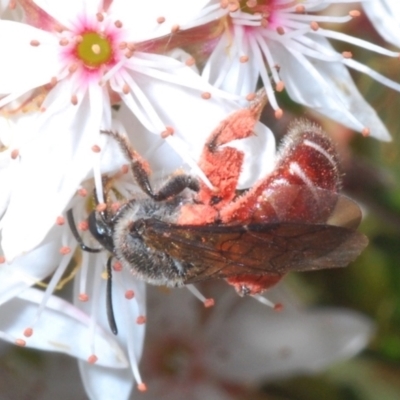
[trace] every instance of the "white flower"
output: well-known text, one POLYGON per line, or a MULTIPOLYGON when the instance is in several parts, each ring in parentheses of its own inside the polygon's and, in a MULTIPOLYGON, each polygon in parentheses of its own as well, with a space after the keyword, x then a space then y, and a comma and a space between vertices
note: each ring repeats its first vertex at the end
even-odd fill
MULTIPOLYGON (((115 266, 113 275, 112 298, 114 315, 119 335, 114 336, 108 322, 106 302, 106 280, 104 275, 108 256, 104 251, 98 254, 77 251, 78 246, 66 222, 60 219, 59 224, 50 231, 48 241, 26 255, 16 257, 10 264, 2 255, 1 259, 0 316, 0 338, 20 346, 65 353, 78 359, 81 374, 85 388, 91 399, 109 399, 118 394, 121 399, 128 398, 135 382, 140 389, 145 390, 138 368, 143 345, 146 313, 145 300, 145 284, 134 279, 129 270, 120 270, 115 266), (64 285, 74 277, 73 305, 51 294, 64 285), (44 291, 29 287, 52 275, 44 291), (67 268, 74 269, 66 273, 67 268)), ((80 218, 85 209, 86 196, 74 200, 78 225, 85 229, 80 218)), ((82 189, 81 193, 85 194, 86 190, 82 189)))
POLYGON ((224 390, 231 384, 244 386, 259 380, 269 380, 301 373, 315 373, 327 368, 331 364, 353 356, 365 347, 373 331, 372 323, 362 315, 345 309, 324 308, 318 309, 303 309, 298 307, 298 300, 292 295, 288 297, 282 290, 275 290, 269 294, 283 302, 284 308, 280 313, 267 309, 250 298, 240 298, 231 290, 224 288, 222 283, 212 283, 204 287, 204 293, 215 295, 216 301, 214 308, 207 310, 191 295, 184 289, 173 290, 166 294, 156 290, 149 290, 149 315, 145 349, 142 361, 142 369, 148 381, 148 391, 136 398, 153 399, 231 399, 233 395, 224 390))
POLYGON ((310 0, 289 2, 285 0, 239 1, 214 1, 204 8, 201 18, 192 24, 202 25, 213 18, 220 18, 220 26, 207 25, 202 32, 200 25, 199 30, 206 37, 220 36, 204 67, 202 75, 217 87, 244 96, 253 93, 260 77, 265 87, 269 101, 279 119, 283 110, 279 106, 274 92, 285 88, 292 99, 313 109, 365 135, 369 134, 382 140, 389 140, 390 136, 380 119, 358 91, 348 71, 351 68, 366 74, 393 89, 400 91, 400 84, 392 81, 377 72, 353 59, 350 51, 340 53, 333 48, 328 39, 337 40, 391 57, 398 57, 399 53, 390 51, 358 38, 353 37, 332 29, 323 27, 324 23, 343 24, 360 14, 357 10, 350 11, 348 15, 338 16, 329 15, 328 6, 345 3, 349 1, 331 0, 310 0))
POLYGON ((395 0, 366 0, 361 3, 367 15, 376 29, 384 39, 395 46, 399 47, 400 43, 400 3, 395 0))
MULTIPOLYGON (((21 144, 18 175, 15 180, 8 208, 1 222, 3 230, 3 248, 9 259, 35 247, 45 236, 52 224, 68 203, 82 181, 94 175, 99 198, 101 194, 101 174, 114 169, 115 163, 108 165, 101 163, 98 151, 104 148, 105 140, 99 129, 111 129, 111 105, 120 99, 141 123, 135 134, 135 142, 148 132, 167 142, 197 173, 201 174, 186 145, 190 137, 201 138, 227 113, 236 107, 232 101, 219 99, 217 91, 182 61, 168 56, 152 53, 155 33, 160 25, 157 21, 158 12, 153 3, 140 4, 140 12, 133 7, 132 2, 117 0, 105 11, 101 0, 61 3, 43 0, 36 0, 38 8, 28 1, 20 0, 27 10, 26 19, 38 27, 11 21, 0 21, 0 36, 8 39, 0 41, 0 51, 8 56, 7 63, 0 64, 0 92, 4 95, 0 101, 1 107, 29 92, 35 97, 35 88, 48 91, 39 111, 33 116, 28 128, 29 140, 21 144), (27 192, 31 199, 27 208, 27 192), (147 17, 141 18, 142 10, 147 17)), ((179 57, 190 57, 179 51, 179 57)), ((184 19, 181 12, 177 21, 184 19)))

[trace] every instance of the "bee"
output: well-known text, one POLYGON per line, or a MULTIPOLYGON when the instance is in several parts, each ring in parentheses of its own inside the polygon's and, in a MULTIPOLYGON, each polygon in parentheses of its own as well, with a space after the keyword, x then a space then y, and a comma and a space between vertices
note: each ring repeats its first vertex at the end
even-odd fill
MULTIPOLYGON (((243 162, 243 153, 227 144, 234 139, 241 139, 253 135, 253 126, 262 107, 259 102, 248 109, 237 112, 221 123, 210 136, 205 144, 199 164, 213 187, 194 177, 183 173, 174 175, 156 192, 150 184, 150 169, 124 136, 111 132, 104 132, 115 139, 129 162, 132 174, 143 195, 127 200, 115 213, 109 209, 92 211, 88 218, 89 230, 96 241, 136 277, 150 284, 178 287, 210 279, 224 278, 241 296, 258 294, 277 283, 289 272, 344 267, 354 260, 368 244, 367 238, 356 230, 361 220, 361 211, 357 204, 339 193, 340 179, 337 153, 331 141, 318 127, 307 121, 297 121, 291 128, 279 151, 274 170, 246 191, 239 193, 236 189, 243 162), (247 129, 241 124, 247 114, 247 129)), ((71 209, 67 214, 71 228, 82 249, 88 251, 101 251, 86 247, 75 228, 71 209)), ((111 306, 111 256, 107 264, 109 280, 108 310, 111 306)))

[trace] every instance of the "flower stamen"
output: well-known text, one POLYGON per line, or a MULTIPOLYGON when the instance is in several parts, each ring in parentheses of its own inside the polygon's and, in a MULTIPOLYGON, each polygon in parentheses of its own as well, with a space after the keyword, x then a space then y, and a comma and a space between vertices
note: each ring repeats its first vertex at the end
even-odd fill
POLYGON ((283 81, 278 81, 275 87, 275 89, 278 93, 279 92, 283 91, 285 86, 283 81))
POLYGON ((89 300, 89 295, 85 293, 80 293, 78 296, 78 300, 82 302, 88 302, 89 300))
POLYGON ((275 310, 276 311, 282 311, 283 309, 283 305, 280 303, 274 303, 272 302, 268 299, 258 294, 254 295, 252 295, 253 298, 263 304, 275 310))
POLYGON ((354 18, 356 18, 360 16, 361 15, 360 11, 356 10, 351 10, 349 13, 350 16, 354 18))
POLYGON ((17 339, 14 342, 17 346, 21 347, 25 347, 26 345, 26 341, 22 339, 17 339))
POLYGON ((113 265, 113 270, 116 272, 121 272, 122 270, 122 264, 118 261, 116 261, 113 265))
POLYGON ((14 160, 18 158, 19 154, 19 150, 17 149, 13 149, 10 154, 11 158, 12 159, 14 160))
POLYGON ((65 223, 65 218, 62 216, 58 216, 56 219, 56 224, 60 226, 64 225, 65 223))
POLYGON ((201 293, 194 285, 190 284, 185 286, 193 295, 203 303, 205 308, 208 308, 214 306, 215 302, 213 298, 207 298, 203 295, 201 293))
POLYGON ((27 337, 31 337, 33 334, 33 328, 29 327, 25 329, 23 333, 24 336, 27 337))
POLYGON ((69 40, 65 38, 61 38, 63 39, 60 39, 59 44, 61 46, 67 46, 69 44, 69 40))
POLYGON ((366 127, 361 131, 363 132, 361 132, 364 137, 366 137, 370 136, 370 129, 366 127))
POLYGON ((87 220, 83 220, 81 221, 77 224, 78 230, 82 231, 83 232, 87 231, 89 227, 88 221, 87 220))
POLYGON ((283 115, 283 110, 279 108, 275 110, 274 114, 276 119, 280 119, 283 115))
POLYGON ((98 145, 96 144, 92 146, 91 149, 94 153, 100 153, 101 151, 101 147, 98 145))
POLYGON ((137 384, 137 388, 140 392, 144 392, 147 391, 147 387, 145 383, 142 382, 137 384))
POLYGON ((77 94, 76 96, 75 94, 71 96, 71 104, 75 106, 76 105, 78 104, 78 99, 77 94))
POLYGON ((166 126, 164 131, 161 133, 161 137, 164 139, 165 139, 170 136, 172 136, 174 133, 174 128, 169 126, 166 126))
POLYGON ((93 354, 89 356, 87 360, 89 364, 94 364, 98 361, 98 357, 94 354, 93 354))
POLYGON ((174 24, 171 28, 171 32, 172 34, 176 33, 180 30, 180 26, 178 24, 174 24))
POLYGON ((61 255, 67 255, 71 252, 71 248, 68 246, 62 246, 59 251, 61 255))
POLYGON ((86 189, 84 188, 80 188, 77 190, 77 194, 82 197, 86 197, 88 193, 86 189))
POLYGON ((122 88, 122 92, 126 95, 129 94, 130 90, 130 89, 129 85, 125 83, 122 88))
POLYGON ((53 76, 50 81, 50 83, 49 83, 52 88, 55 87, 58 82, 58 81, 57 77, 53 76))
POLYGON ((190 67, 194 65, 195 65, 196 61, 195 61, 194 57, 190 57, 185 61, 185 65, 190 67))
MULTIPOLYGON (((51 278, 47 286, 40 303, 35 316, 31 324, 24 330, 23 335, 28 338, 32 336, 34 331, 33 328, 40 319, 41 314, 45 309, 47 303, 57 286, 60 282, 63 275, 71 259, 72 255, 71 248, 65 245, 61 248, 60 253, 66 256, 62 260, 59 266, 51 278)), ((20 346, 25 346, 26 344, 25 340, 21 339, 16 339, 15 343, 20 346)))
POLYGON ((68 68, 68 70, 71 74, 77 71, 78 67, 78 64, 76 63, 72 63, 68 68))

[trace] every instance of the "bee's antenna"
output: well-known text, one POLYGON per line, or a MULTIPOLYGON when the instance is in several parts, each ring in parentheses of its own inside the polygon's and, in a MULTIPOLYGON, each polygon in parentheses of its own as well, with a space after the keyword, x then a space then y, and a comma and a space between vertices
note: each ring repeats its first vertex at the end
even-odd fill
POLYGON ((110 328, 114 335, 118 335, 118 330, 115 319, 112 301, 112 267, 111 265, 112 257, 111 255, 108 259, 107 264, 107 275, 106 298, 106 303, 107 317, 110 328))
POLYGON ((103 250, 102 248, 93 248, 89 247, 84 243, 82 238, 77 230, 72 208, 67 211, 67 218, 69 226, 74 237, 83 251, 85 251, 93 253, 97 253, 103 250))
MULTIPOLYGON (((113 334, 117 335, 118 331, 115 319, 112 302, 112 271, 111 264, 112 256, 108 258, 107 265, 107 275, 106 298, 106 303, 107 317, 110 328, 113 334)), ((76 227, 75 219, 74 218, 72 208, 67 211, 67 219, 72 233, 79 245, 82 250, 87 252, 96 253, 101 252, 104 248, 92 248, 87 246, 83 241, 76 227)))

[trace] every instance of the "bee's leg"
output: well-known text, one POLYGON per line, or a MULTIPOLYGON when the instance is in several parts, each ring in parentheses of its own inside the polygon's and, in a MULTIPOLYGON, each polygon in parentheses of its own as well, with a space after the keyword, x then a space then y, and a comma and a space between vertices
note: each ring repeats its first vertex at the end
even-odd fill
POLYGON ((150 169, 147 162, 135 151, 129 142, 126 137, 116 132, 102 130, 101 133, 111 136, 116 140, 125 156, 129 160, 132 173, 137 183, 142 190, 151 197, 153 197, 153 191, 151 187, 149 179, 150 169))
POLYGON ((200 185, 197 179, 189 175, 184 174, 180 174, 170 178, 152 197, 157 201, 161 201, 178 194, 182 192, 183 190, 187 188, 193 191, 198 192, 200 189, 200 185))
POLYGON ((75 220, 73 214, 72 208, 67 211, 67 217, 68 223, 72 233, 79 245, 82 250, 85 251, 93 253, 97 253, 103 250, 102 248, 91 248, 84 244, 83 240, 78 231, 76 225, 75 220))
POLYGON ((199 191, 200 187, 198 181, 194 177, 183 174, 176 175, 169 179, 167 183, 155 194, 151 186, 149 177, 150 173, 150 169, 147 162, 133 149, 126 137, 119 134, 119 133, 108 131, 100 131, 103 133, 112 136, 118 143, 125 156, 129 159, 131 170, 136 181, 140 188, 150 197, 157 201, 161 201, 180 193, 185 189, 188 188, 194 191, 199 191))

